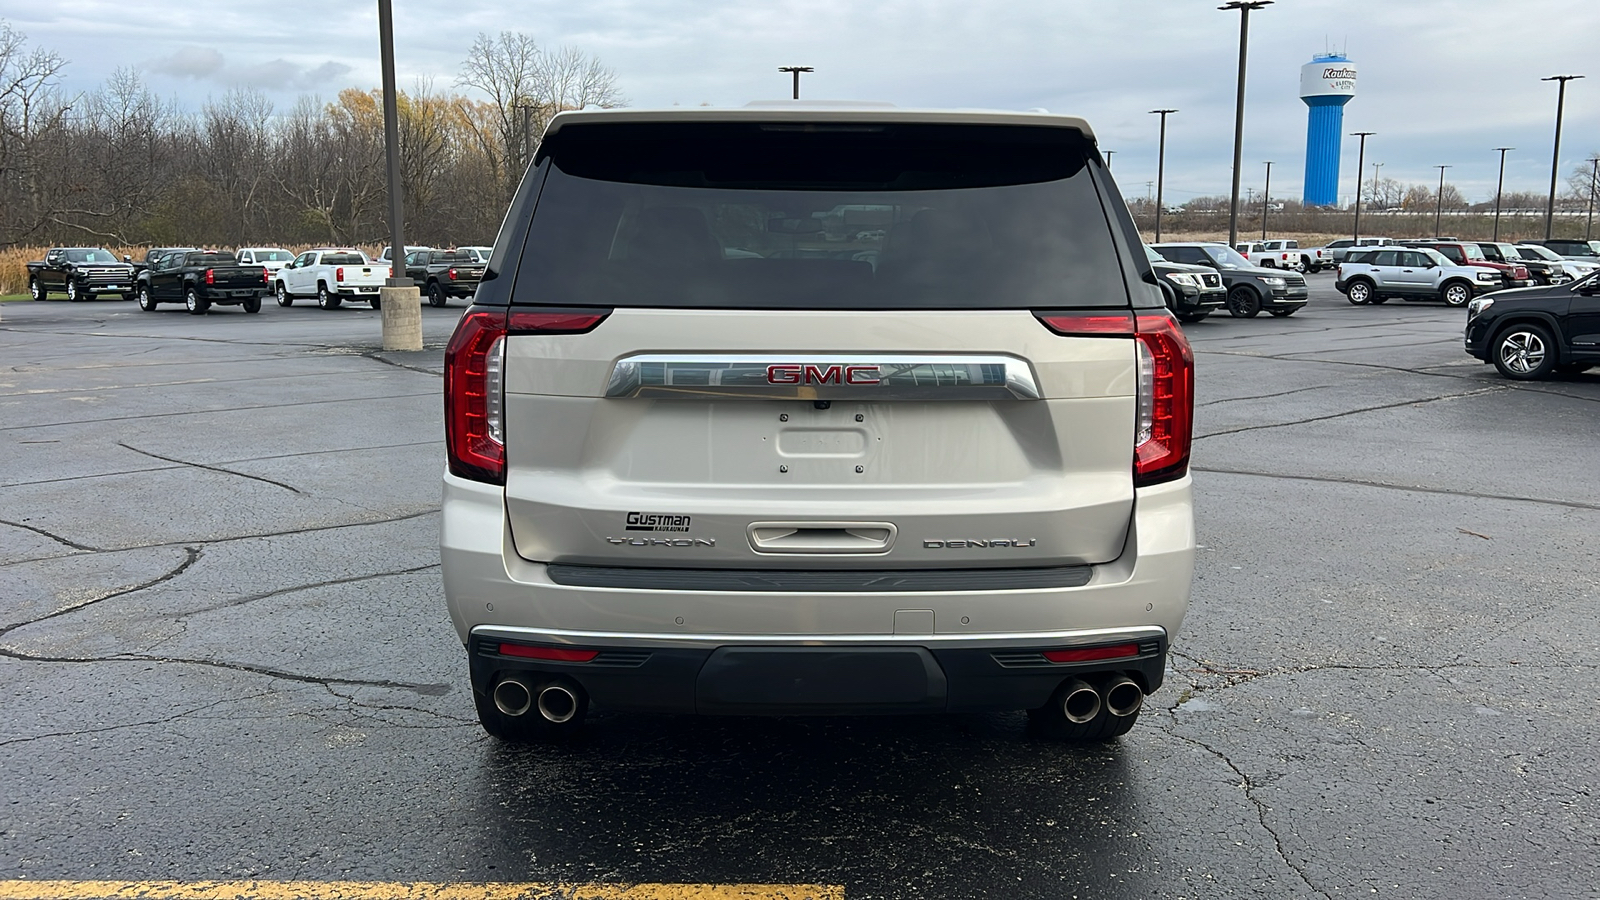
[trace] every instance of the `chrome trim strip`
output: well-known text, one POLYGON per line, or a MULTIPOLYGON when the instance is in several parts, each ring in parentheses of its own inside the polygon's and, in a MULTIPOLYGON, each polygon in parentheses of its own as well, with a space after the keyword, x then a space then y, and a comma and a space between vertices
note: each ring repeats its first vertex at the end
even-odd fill
POLYGON ((1029 633, 901 635, 889 634, 853 635, 729 635, 707 634, 665 635, 647 633, 591 632, 511 626, 479 625, 471 629, 471 635, 490 638, 595 647, 684 648, 712 648, 730 645, 793 646, 888 645, 934 646, 944 648, 1030 648, 1045 645, 1069 647, 1126 641, 1133 642, 1166 637, 1166 630, 1158 625, 1029 633))
POLYGON ((621 358, 614 364, 604 396, 608 398, 665 398, 692 399, 710 396, 738 396, 769 399, 939 400, 944 399, 1042 399, 1037 380, 1029 363, 1011 355, 929 354, 825 355, 795 353, 783 355, 709 354, 640 354, 621 358), (793 383, 772 383, 770 369, 780 367, 793 383))

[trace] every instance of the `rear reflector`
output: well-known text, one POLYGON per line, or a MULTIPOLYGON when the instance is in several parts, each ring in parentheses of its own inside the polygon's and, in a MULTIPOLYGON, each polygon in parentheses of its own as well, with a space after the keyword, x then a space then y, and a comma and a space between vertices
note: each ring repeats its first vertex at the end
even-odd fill
POLYGON ((499 648, 500 654, 510 656, 533 659, 568 662, 589 662, 599 655, 599 650, 540 647, 506 643, 500 643, 499 648))
POLYGON ((1134 657, 1139 655, 1139 647, 1135 642, 1110 646, 1076 649, 1052 650, 1044 651, 1043 656, 1052 663, 1068 663, 1134 657))

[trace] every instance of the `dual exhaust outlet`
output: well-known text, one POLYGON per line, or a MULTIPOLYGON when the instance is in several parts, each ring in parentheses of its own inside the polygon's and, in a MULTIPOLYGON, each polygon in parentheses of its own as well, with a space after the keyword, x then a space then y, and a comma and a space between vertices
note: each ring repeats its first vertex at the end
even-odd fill
POLYGON ((577 689, 561 682, 551 682, 535 688, 518 677, 508 677, 497 683, 492 692, 492 698, 498 711, 507 717, 516 718, 525 715, 536 709, 539 716, 551 724, 561 724, 572 720, 579 710, 580 704, 577 689))
POLYGON ((1077 677, 1067 682, 1063 695, 1062 706, 1063 713, 1068 721, 1075 724, 1082 724, 1094 720, 1103 708, 1113 716, 1121 718, 1137 714, 1143 704, 1144 692, 1137 683, 1125 675, 1110 675, 1093 684, 1077 677))

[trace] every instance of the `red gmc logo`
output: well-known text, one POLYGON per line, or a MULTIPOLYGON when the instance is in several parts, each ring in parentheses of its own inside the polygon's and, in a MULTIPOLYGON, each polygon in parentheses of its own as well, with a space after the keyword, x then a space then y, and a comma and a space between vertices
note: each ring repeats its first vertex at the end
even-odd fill
POLYGON ((843 365, 837 364, 822 366, 811 364, 779 364, 767 366, 767 383, 788 385, 811 384, 875 385, 880 383, 878 365, 843 365))

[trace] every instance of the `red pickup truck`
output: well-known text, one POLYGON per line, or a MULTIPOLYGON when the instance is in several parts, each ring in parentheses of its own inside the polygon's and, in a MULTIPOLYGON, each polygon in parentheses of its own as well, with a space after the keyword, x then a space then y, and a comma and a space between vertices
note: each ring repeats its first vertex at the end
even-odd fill
POLYGON ((1439 241, 1413 242, 1413 246, 1426 246, 1434 249, 1458 265, 1484 267, 1494 269, 1500 274, 1503 288, 1531 287, 1535 283, 1529 268, 1519 263, 1499 262, 1488 259, 1476 243, 1467 242, 1439 241))

